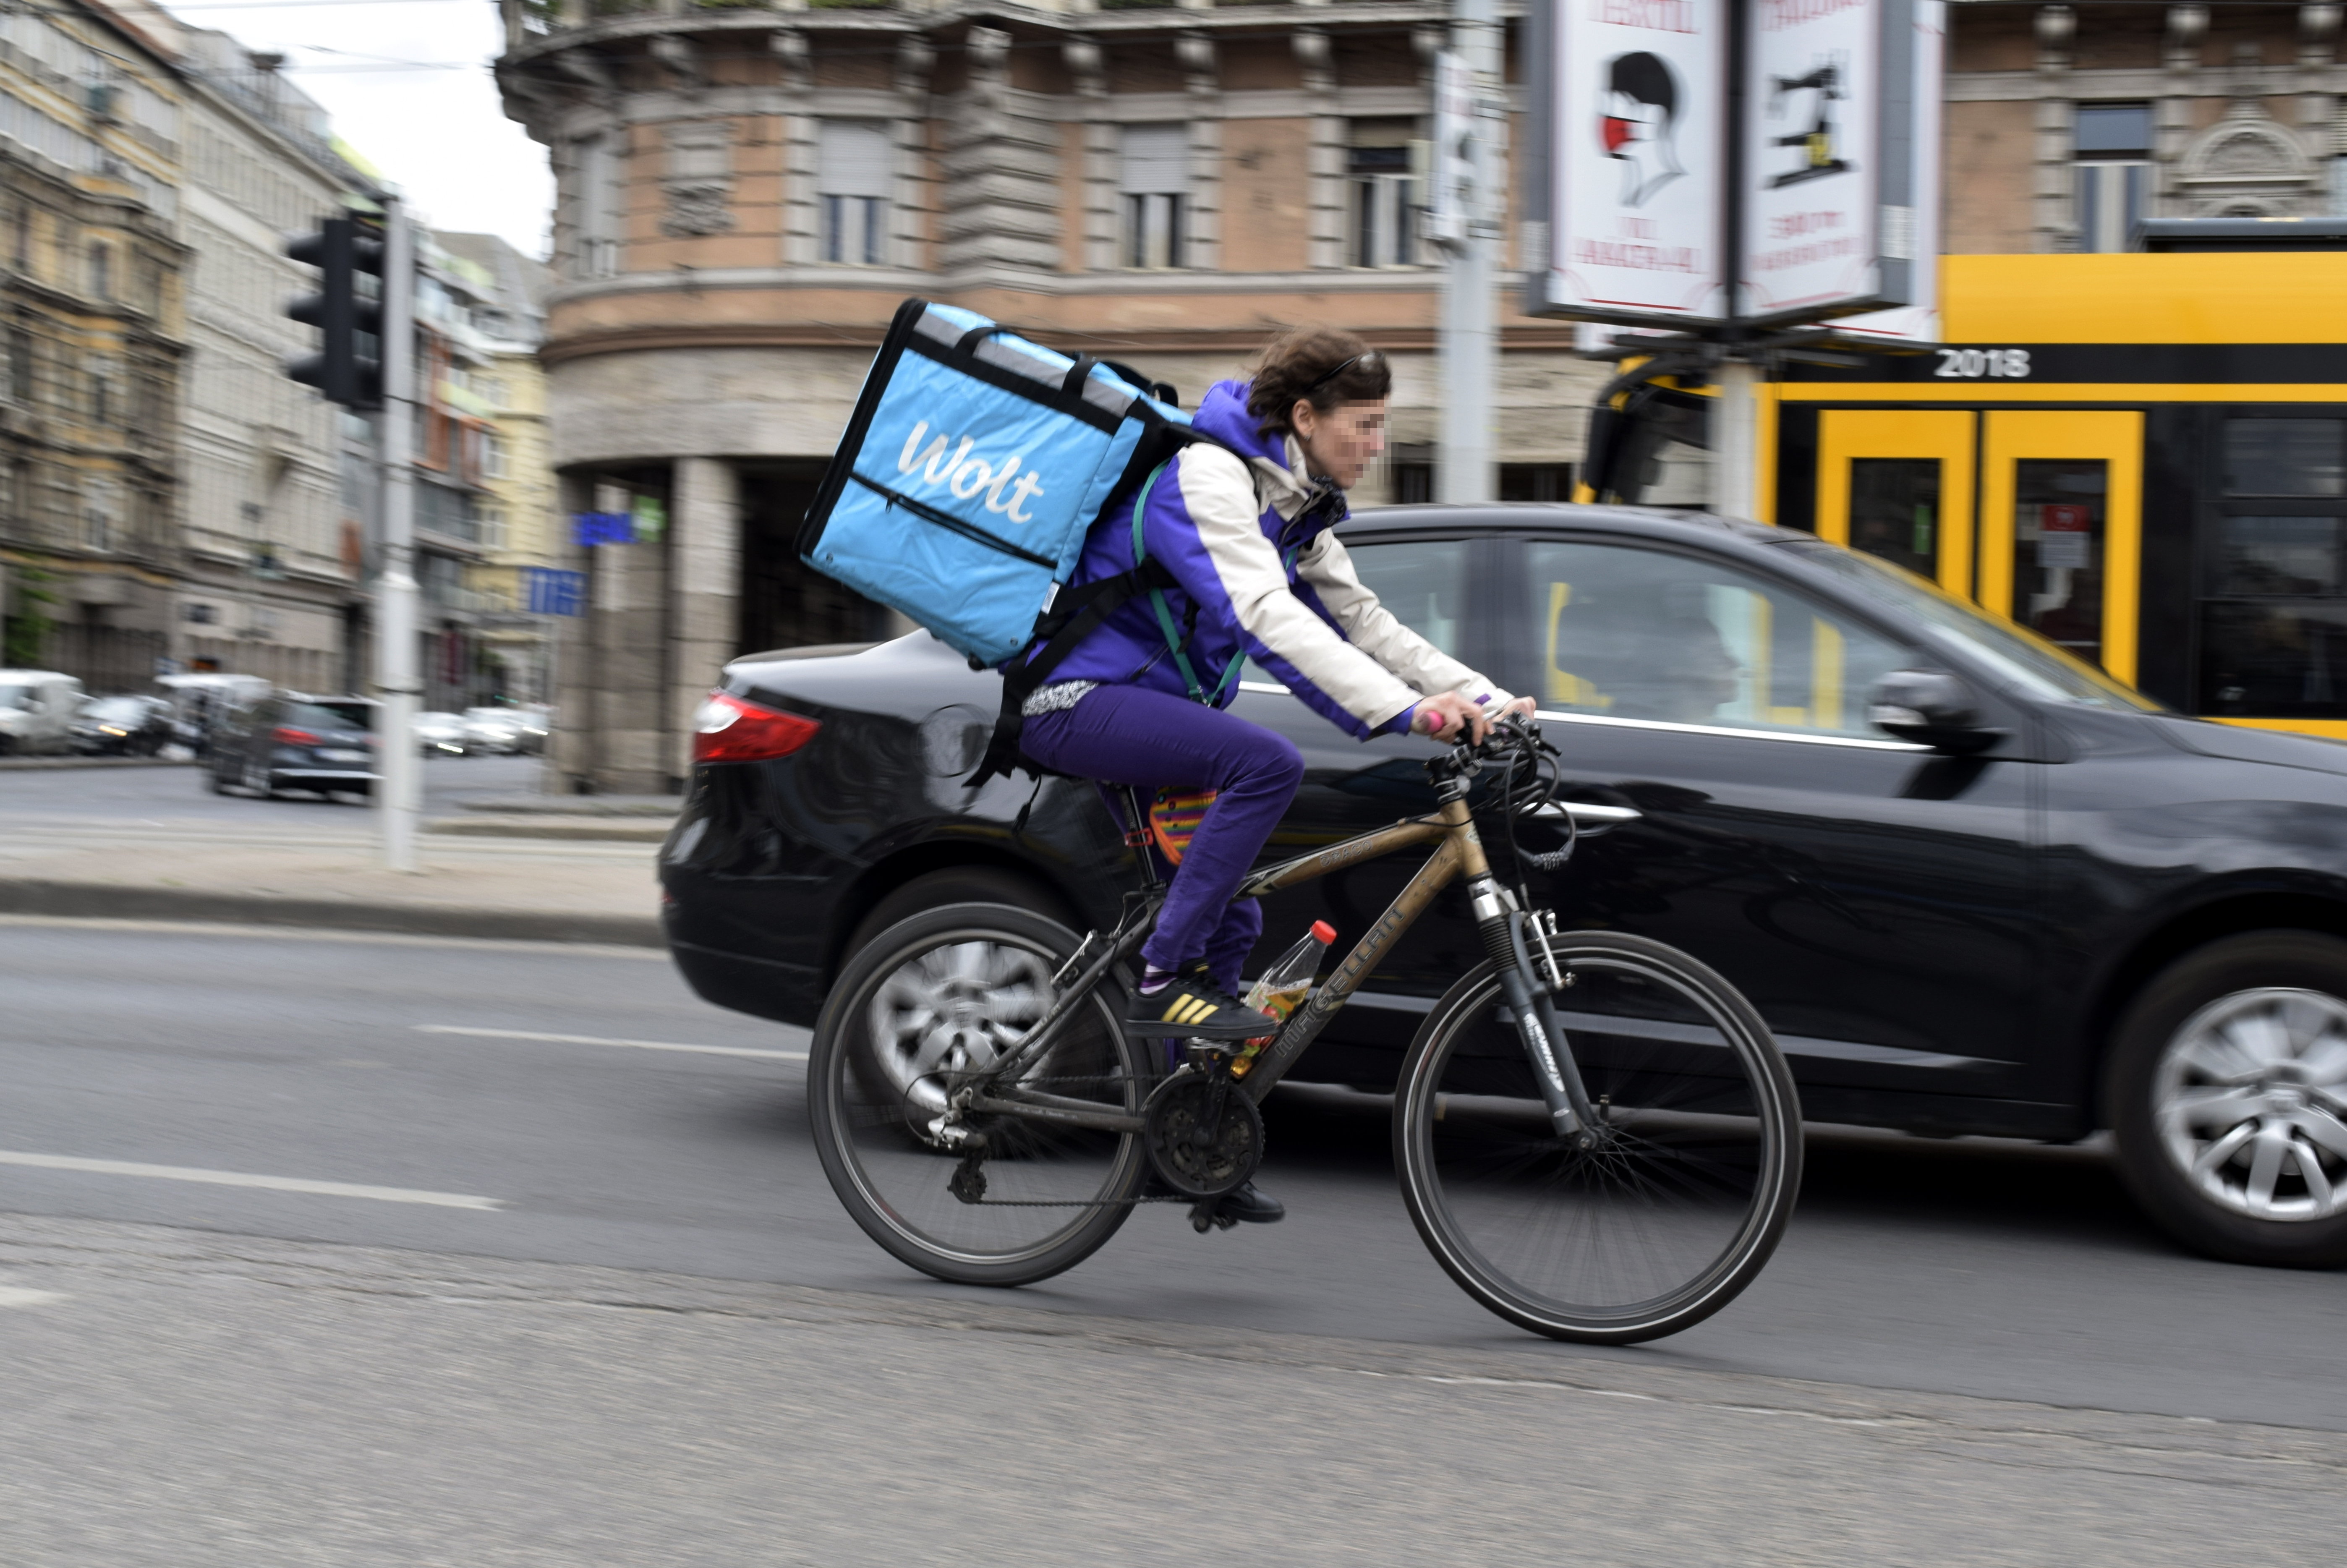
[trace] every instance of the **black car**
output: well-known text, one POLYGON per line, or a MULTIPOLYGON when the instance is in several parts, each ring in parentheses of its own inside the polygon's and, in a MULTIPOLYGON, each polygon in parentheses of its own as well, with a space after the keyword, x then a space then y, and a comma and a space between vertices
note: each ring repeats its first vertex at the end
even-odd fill
MULTIPOLYGON (((1580 507, 1398 507, 1355 518, 1342 532, 1365 582, 1420 634, 1541 704, 1545 736, 1559 747, 1581 843, 1568 866, 1529 885, 1569 925, 1636 931, 1690 950, 1744 989, 1778 1033, 1811 1120, 2068 1142, 2111 1126, 2129 1184, 2162 1224, 2196 1246, 2246 1261, 2334 1265, 2347 1253, 2347 745, 2178 718, 2065 654, 1885 564, 1798 532, 1684 514, 1580 507)), ((1091 785, 1058 778, 1036 786, 1025 777, 964 788, 997 710, 999 682, 923 633, 847 654, 754 656, 729 665, 662 866, 669 933, 679 967, 704 998, 750 1013, 807 1025, 846 953, 919 908, 969 897, 1015 901, 1081 928, 1108 922, 1133 876, 1121 837, 1091 785)), ((1235 711, 1296 741, 1307 778, 1267 854, 1282 856, 1431 806, 1419 737, 1352 741, 1263 678, 1244 682, 1235 711)), ((1382 1091, 1432 1001, 1482 956, 1455 888, 1304 1058, 1295 1075, 1382 1091)), ((1399 856, 1271 900, 1259 963, 1324 917, 1350 943, 1415 868, 1399 856)))
POLYGON ((228 713, 214 723, 205 761, 209 788, 222 794, 233 789, 269 797, 282 790, 303 790, 329 795, 339 793, 370 794, 375 783, 374 702, 365 698, 313 696, 293 692, 277 692, 228 713))
POLYGON ((152 756, 178 738, 169 703, 159 698, 138 695, 117 695, 87 699, 74 716, 68 730, 68 745, 75 754, 102 756, 152 756))

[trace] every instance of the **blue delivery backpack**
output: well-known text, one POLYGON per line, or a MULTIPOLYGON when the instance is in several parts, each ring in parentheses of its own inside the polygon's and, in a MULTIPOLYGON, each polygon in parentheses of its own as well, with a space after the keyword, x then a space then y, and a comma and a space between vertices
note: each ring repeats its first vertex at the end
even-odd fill
POLYGON ((1093 523, 1197 435, 1166 387, 1089 357, 1071 358, 1021 339, 970 311, 909 298, 897 312, 798 537, 807 564, 917 621, 979 666, 1005 665, 1039 642, 1034 657, 1006 670, 1003 712, 971 785, 1019 764, 1017 740, 1023 701, 1080 641, 1133 595, 1173 583, 1158 561, 1062 595, 1093 523))

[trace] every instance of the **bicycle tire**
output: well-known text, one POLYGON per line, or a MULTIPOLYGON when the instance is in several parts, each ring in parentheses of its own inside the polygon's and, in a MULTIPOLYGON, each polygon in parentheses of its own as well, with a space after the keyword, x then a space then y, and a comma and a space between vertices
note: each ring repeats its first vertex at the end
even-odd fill
POLYGON ((1555 1133, 1502 1002, 1498 968, 1488 959, 1460 979, 1430 1013, 1404 1060, 1394 1128, 1396 1163, 1409 1215, 1438 1263, 1481 1305, 1524 1328, 1562 1340, 1631 1344, 1681 1332, 1719 1310, 1753 1282, 1777 1246, 1798 1196, 1803 1152, 1798 1095, 1784 1058, 1758 1012, 1725 979, 1688 956, 1656 941, 1617 933, 1568 932, 1551 946, 1575 982, 1558 1003, 1588 1094, 1604 1120, 1600 1148, 1585 1152, 1555 1133))
MULTIPOLYGON (((807 1063, 810 1115, 822 1167, 841 1202, 866 1234, 899 1260, 940 1280, 1010 1287, 1052 1276, 1090 1256, 1125 1222, 1146 1172, 1139 1135, 1067 1128, 1016 1117, 970 1118, 989 1137, 986 1202, 969 1204, 948 1188, 962 1157, 927 1140, 921 1127, 943 1108, 956 1049, 969 1060, 1015 1034, 1050 1002, 1049 979, 1081 940, 1059 922, 1012 906, 956 903, 912 916, 877 934, 846 964, 817 1021, 807 1063)), ((1123 993, 1112 976, 1097 989, 1062 1039, 1026 1077, 1057 1093, 1136 1113, 1148 1089, 1138 1054, 1122 1032, 1123 993)))

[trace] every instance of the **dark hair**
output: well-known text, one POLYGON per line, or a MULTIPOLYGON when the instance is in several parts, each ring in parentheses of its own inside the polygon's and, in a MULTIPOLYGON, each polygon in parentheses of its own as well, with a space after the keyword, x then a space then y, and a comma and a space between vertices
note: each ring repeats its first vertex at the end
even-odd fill
POLYGON ((1659 108, 1666 118, 1675 118, 1677 97, 1676 85, 1666 63, 1652 53, 1641 51, 1622 56, 1612 61, 1608 82, 1609 90, 1659 108))
POLYGON ((1383 400, 1390 394, 1392 378, 1387 359, 1353 333, 1331 327, 1301 327, 1284 332, 1266 346, 1255 367, 1247 400, 1248 411, 1264 435, 1291 433, 1290 417, 1296 402, 1308 399, 1315 410, 1325 412, 1341 402, 1383 400))

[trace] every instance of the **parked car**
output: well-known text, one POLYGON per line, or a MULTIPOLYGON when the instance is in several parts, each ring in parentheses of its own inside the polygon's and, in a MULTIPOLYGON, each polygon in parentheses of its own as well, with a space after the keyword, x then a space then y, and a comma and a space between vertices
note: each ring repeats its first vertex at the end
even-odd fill
POLYGON ((159 698, 131 694, 85 699, 71 721, 68 738, 71 751, 83 755, 152 756, 178 738, 169 703, 159 698))
MULTIPOLYGON (((2066 1142, 2114 1127, 2121 1171, 2151 1214, 2185 1242, 2228 1258, 2311 1266, 2347 1260, 2347 745, 2180 718, 2055 649, 1886 564, 1793 531, 1668 512, 1575 507, 1388 508, 1353 519, 1342 533, 1365 581, 1420 634, 1540 703, 1583 839, 1562 871, 1528 874, 1530 891, 1570 925, 1640 932, 1692 951, 1746 991, 1779 1035, 1811 1120, 2066 1142)), ((1091 785, 1064 778, 963 786, 996 715, 999 682, 922 633, 843 655, 764 655, 729 666, 701 750, 690 789, 661 859, 668 936, 681 971, 708 1000, 807 1025, 846 957, 887 925, 924 907, 972 897, 1023 904, 1080 929, 1110 922, 1132 877, 1120 835, 1091 785)), ((1430 806, 1419 737, 1350 740, 1252 670, 1235 711, 1295 740, 1308 772, 1268 854, 1281 856, 1430 806)), ((1298 1077, 1386 1090, 1420 1017, 1482 954, 1456 890, 1433 908, 1301 1062, 1298 1077)), ((1415 868, 1400 856, 1269 899, 1262 961, 1320 917, 1354 940, 1415 868)))
POLYGON ((490 754, 509 755, 523 751, 526 733, 524 713, 518 708, 497 706, 482 706, 466 709, 461 716, 466 750, 490 754))
POLYGON ((156 684, 164 690, 171 702, 177 739, 201 758, 208 754, 214 722, 241 706, 248 706, 265 699, 274 688, 265 678, 244 673, 200 671, 158 677, 156 684))
POLYGON ((79 680, 53 671, 0 669, 0 755, 60 753, 68 750, 72 719, 85 697, 79 680))
POLYGON ((293 692, 275 692, 251 704, 232 709, 214 724, 205 774, 211 792, 223 794, 233 789, 268 798, 282 790, 305 790, 330 796, 337 793, 371 794, 375 782, 374 702, 359 697, 323 697, 293 692))
POLYGON ((414 722, 414 734, 420 748, 426 756, 438 755, 463 756, 475 746, 464 715, 455 712, 430 711, 418 713, 414 722))

